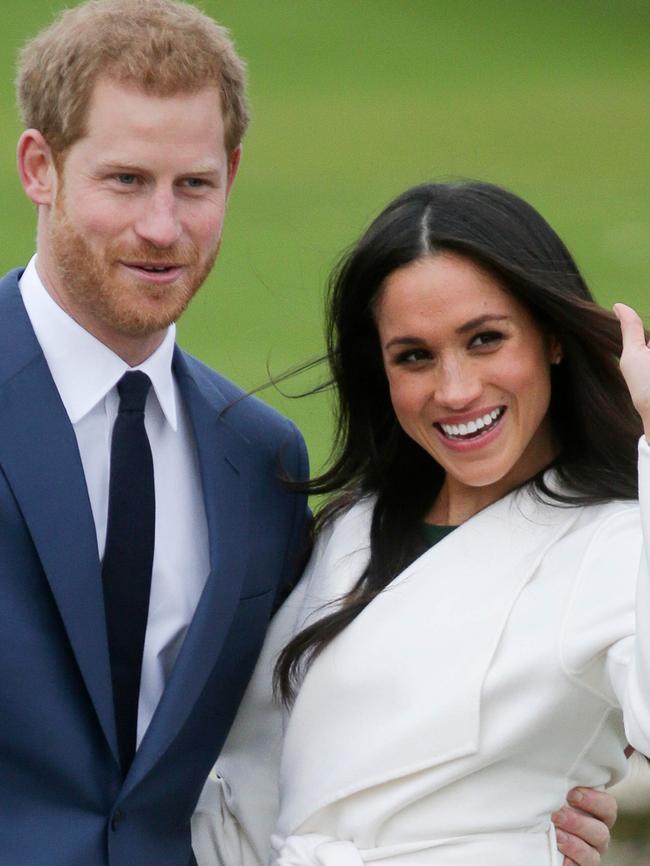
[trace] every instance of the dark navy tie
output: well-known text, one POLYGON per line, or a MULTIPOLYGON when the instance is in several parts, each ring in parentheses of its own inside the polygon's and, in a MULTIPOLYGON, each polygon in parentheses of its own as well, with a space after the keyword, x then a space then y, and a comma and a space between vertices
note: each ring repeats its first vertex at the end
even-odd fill
POLYGON ((142 660, 148 610, 154 547, 155 519, 155 493, 152 455, 144 423, 144 408, 151 382, 147 375, 139 371, 125 373, 117 386, 120 399, 119 410, 112 433, 106 546, 102 566, 102 576, 116 724, 122 770, 125 776, 133 759, 136 747, 137 723, 142 660))

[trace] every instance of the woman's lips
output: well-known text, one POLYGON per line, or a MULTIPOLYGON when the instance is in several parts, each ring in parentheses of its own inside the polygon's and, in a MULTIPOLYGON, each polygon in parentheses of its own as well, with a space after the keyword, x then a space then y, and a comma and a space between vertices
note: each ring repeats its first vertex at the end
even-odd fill
POLYGON ((437 422, 433 425, 440 440, 451 450, 462 452, 481 448, 491 443, 499 434, 503 425, 503 419, 507 411, 505 406, 501 406, 482 412, 478 412, 473 416, 464 415, 464 421, 456 421, 448 418, 444 422, 437 422))

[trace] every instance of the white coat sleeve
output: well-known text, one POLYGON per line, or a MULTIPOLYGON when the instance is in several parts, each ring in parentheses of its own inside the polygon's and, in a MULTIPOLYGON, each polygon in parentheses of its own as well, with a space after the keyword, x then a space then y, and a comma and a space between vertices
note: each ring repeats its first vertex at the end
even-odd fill
POLYGON ((650 756, 650 448, 643 436, 639 443, 639 478, 640 512, 632 506, 625 507, 605 521, 595 534, 593 543, 583 565, 583 590, 580 596, 580 609, 573 621, 575 635, 585 655, 582 663, 573 666, 580 669, 579 678, 592 689, 600 693, 611 706, 621 708, 626 739, 637 751, 650 756), (590 676, 589 666, 594 673, 601 669, 604 677, 590 676), (587 655, 591 657, 591 666, 586 665, 587 655))
POLYGON ((630 745, 646 756, 650 756, 650 447, 643 435, 639 443, 639 488, 643 542, 643 554, 640 559, 636 589, 634 638, 623 641, 610 651, 608 661, 609 673, 620 704, 623 710, 625 729, 630 745))
POLYGON ((639 444, 639 469, 640 509, 635 502, 613 502, 594 510, 599 514, 576 568, 573 588, 562 627, 560 646, 562 666, 569 677, 603 700, 603 706, 620 713, 626 739, 633 747, 644 754, 650 753, 650 448, 643 438, 639 444))
POLYGON ((272 686, 273 672, 279 653, 322 603, 315 588, 319 582, 319 565, 330 533, 326 531, 320 537, 305 572, 295 589, 273 619, 258 662, 224 747, 204 787, 192 819, 192 845, 199 866, 266 866, 270 857, 270 838, 278 817, 279 805, 278 784, 286 711, 274 697, 272 686))

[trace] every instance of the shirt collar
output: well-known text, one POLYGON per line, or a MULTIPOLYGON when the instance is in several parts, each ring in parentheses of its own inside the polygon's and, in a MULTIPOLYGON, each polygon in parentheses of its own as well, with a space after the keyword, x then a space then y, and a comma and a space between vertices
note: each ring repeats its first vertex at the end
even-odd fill
POLYGON ((133 369, 109 348, 84 329, 57 304, 47 291, 37 271, 36 255, 29 263, 20 280, 20 290, 29 318, 71 422, 75 424, 96 406, 114 387, 125 372, 131 369, 141 370, 149 376, 160 407, 173 430, 177 430, 177 415, 176 398, 172 373, 172 360, 175 338, 175 325, 170 325, 160 346, 141 364, 133 369))

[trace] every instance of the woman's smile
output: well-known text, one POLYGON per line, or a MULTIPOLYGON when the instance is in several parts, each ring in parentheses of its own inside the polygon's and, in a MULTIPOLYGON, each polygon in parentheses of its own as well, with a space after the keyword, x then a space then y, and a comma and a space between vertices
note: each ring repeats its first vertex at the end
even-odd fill
POLYGON ((433 424, 434 428, 440 433, 442 441, 449 447, 456 450, 465 450, 469 448, 479 448, 493 441, 498 436, 501 429, 501 421, 506 411, 505 405, 494 408, 481 409, 478 413, 467 413, 461 416, 441 419, 433 424))

